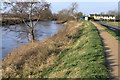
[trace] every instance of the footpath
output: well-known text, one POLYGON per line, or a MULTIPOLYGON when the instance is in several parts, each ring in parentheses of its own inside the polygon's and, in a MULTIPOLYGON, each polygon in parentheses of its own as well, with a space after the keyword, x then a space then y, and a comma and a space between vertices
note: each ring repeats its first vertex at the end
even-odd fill
POLYGON ((118 40, 117 40, 103 28, 101 26, 94 22, 92 22, 97 28, 99 32, 99 34, 101 37, 105 51, 106 55, 106 59, 108 63, 108 67, 110 71, 109 70, 110 74, 110 77, 113 78, 118 78, 118 40))

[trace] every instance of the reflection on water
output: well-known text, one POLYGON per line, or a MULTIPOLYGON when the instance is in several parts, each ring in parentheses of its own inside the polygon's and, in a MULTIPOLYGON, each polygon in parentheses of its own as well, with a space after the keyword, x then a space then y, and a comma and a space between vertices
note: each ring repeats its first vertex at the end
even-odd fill
MULTIPOLYGON (((22 24, 18 24, 20 25, 13 25, 2 27, 2 57, 4 58, 7 54, 8 53, 16 47, 17 47, 26 43, 27 43, 26 34, 24 31, 24 26, 26 25, 22 24)), ((35 27, 35 33, 37 40, 44 40, 44 39, 52 36, 58 32, 59 31, 63 29, 64 28, 66 28, 66 26, 64 26, 61 24, 55 24, 55 22, 53 21, 48 21, 46 22, 39 22, 35 27)))

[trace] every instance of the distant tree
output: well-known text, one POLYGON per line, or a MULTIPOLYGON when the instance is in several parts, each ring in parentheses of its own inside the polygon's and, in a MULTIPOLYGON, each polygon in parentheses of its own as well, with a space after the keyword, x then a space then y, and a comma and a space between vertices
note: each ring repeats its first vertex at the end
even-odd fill
POLYGON ((41 16, 41 12, 47 9, 49 9, 50 4, 46 3, 48 2, 42 1, 37 0, 39 1, 30 0, 32 1, 30 2, 5 2, 3 3, 7 6, 5 7, 11 7, 10 11, 15 14, 16 14, 18 18, 19 18, 25 23, 26 27, 23 28, 26 30, 26 33, 28 41, 34 42, 35 38, 34 29, 35 26, 38 22, 41 16), (37 15, 36 14, 37 18, 37 20, 34 24, 33 22, 33 18, 36 13, 37 15), (30 22, 30 23, 29 25, 26 21, 26 17, 30 22), (30 34, 30 38, 29 36, 30 34))
POLYGON ((107 15, 114 15, 116 18, 116 20, 119 20, 118 11, 116 10, 109 10, 107 13, 107 15))
POLYGON ((118 16, 120 15, 116 16, 116 20, 120 20, 120 16, 118 16))
POLYGON ((78 4, 75 2, 74 1, 71 5, 70 12, 72 16, 73 16, 76 21, 77 21, 77 17, 76 13, 77 15, 78 4))
POLYGON ((58 14, 54 13, 53 14, 53 20, 56 20, 54 21, 58 20, 58 14))
POLYGON ((82 15, 83 17, 83 13, 81 12, 77 12, 79 13, 74 14, 77 18, 81 18, 82 15))
POLYGON ((106 13, 102 12, 101 11, 100 15, 104 15, 106 13))
POLYGON ((42 17, 41 15, 41 20, 52 20, 53 16, 51 11, 48 7, 48 9, 42 11, 41 13, 42 17))
POLYGON ((116 10, 110 10, 106 13, 109 15, 112 15, 117 16, 118 15, 118 11, 116 10))
POLYGON ((62 10, 58 12, 57 17, 59 21, 64 21, 69 20, 70 16, 70 11, 66 9, 62 9, 62 10))
POLYGON ((89 17, 89 20, 94 20, 94 17, 89 17))
POLYGON ((120 20, 120 0, 118 3, 118 20, 120 20))
POLYGON ((77 19, 81 17, 82 15, 83 17, 83 13, 82 12, 78 12, 77 9, 78 9, 78 5, 75 1, 74 3, 72 3, 70 8, 68 9, 62 9, 62 10, 57 13, 59 14, 53 14, 53 16, 54 20, 58 20, 61 21, 59 20, 64 21, 69 20, 73 20, 73 19, 77 21, 77 19))

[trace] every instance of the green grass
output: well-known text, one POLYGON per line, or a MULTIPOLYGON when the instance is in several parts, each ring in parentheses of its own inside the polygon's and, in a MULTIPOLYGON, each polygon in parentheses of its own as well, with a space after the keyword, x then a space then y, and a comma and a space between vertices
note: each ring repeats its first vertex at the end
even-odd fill
POLYGON ((92 78, 94 78, 94 80, 98 80, 102 78, 109 78, 108 71, 105 65, 106 65, 106 63, 105 59, 104 50, 102 44, 101 39, 96 28, 92 23, 85 21, 83 24, 82 29, 80 34, 75 40, 71 46, 73 46, 73 48, 69 50, 58 55, 57 59, 56 60, 56 64, 53 66, 51 66, 43 71, 42 74, 43 77, 46 78, 77 78, 87 78, 89 80, 93 80, 92 78), (77 45, 74 49, 74 47, 77 43, 77 45))
POLYGON ((116 41, 117 39, 120 43, 120 32, 119 31, 115 31, 111 29, 104 26, 100 25, 102 27, 109 33, 116 38, 116 41))
POLYGON ((113 22, 103 21, 102 23, 109 25, 120 27, 120 24, 119 26, 120 22, 113 22))

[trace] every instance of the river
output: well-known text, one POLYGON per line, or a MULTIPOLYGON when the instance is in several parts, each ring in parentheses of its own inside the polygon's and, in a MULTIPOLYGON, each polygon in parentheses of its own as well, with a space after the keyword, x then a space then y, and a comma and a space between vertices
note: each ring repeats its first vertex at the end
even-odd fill
MULTIPOLYGON (((24 31, 25 24, 16 24, 18 25, 3 26, 2 27, 2 58, 5 58, 8 53, 11 53, 9 52, 15 49, 15 48, 21 45, 23 45, 27 43, 28 42, 26 38, 26 33, 24 31), (24 32, 19 32, 22 31, 24 32), (17 31, 14 31, 15 30, 17 31)), ((39 22, 35 27, 35 32, 37 40, 45 40, 43 39, 48 38, 52 36, 58 32, 58 31, 63 30, 61 29, 68 27, 61 24, 55 24, 55 22, 53 21, 46 21, 44 22, 39 22)))

